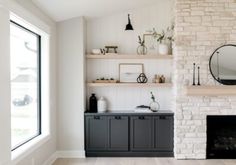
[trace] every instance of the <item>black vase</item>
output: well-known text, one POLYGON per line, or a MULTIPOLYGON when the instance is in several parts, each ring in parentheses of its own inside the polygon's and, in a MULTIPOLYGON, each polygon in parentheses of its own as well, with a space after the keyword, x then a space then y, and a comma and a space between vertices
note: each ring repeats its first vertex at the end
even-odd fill
POLYGON ((98 112, 97 111, 97 99, 94 93, 93 93, 90 98, 89 101, 89 112, 94 113, 98 112))

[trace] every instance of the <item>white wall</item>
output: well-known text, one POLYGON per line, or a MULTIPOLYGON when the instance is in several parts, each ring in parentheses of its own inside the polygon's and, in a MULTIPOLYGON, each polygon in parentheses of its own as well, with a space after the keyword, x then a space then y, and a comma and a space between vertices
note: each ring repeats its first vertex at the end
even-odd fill
POLYGON ((9 58, 10 50, 10 44, 9 46, 10 40, 9 42, 10 28, 9 23, 7 23, 9 19, 9 14, 8 10, 4 9, 0 6, 0 48, 1 52, 0 57, 0 83, 1 81, 0 90, 0 129, 1 133, 0 140, 0 165, 3 165, 8 163, 6 162, 10 162, 10 152, 11 154, 10 148, 11 144, 10 139, 10 90, 10 56, 9 58))
POLYGON ((83 18, 79 17, 58 23, 58 53, 59 57, 58 66, 58 87, 59 91, 58 104, 58 135, 58 150, 64 155, 72 152, 74 154, 78 156, 84 156, 84 119, 83 114, 85 109, 84 104, 85 97, 84 96, 84 65, 85 67, 84 56, 85 52, 84 45, 84 38, 85 40, 84 29, 85 23, 83 18))
POLYGON ((173 5, 173 0, 157 0, 156 4, 154 5, 122 12, 111 15, 105 17, 90 19, 87 22, 87 52, 89 53, 94 48, 104 48, 105 45, 116 45, 119 47, 118 50, 119 53, 128 53, 132 54, 136 53, 136 50, 138 45, 138 35, 143 35, 147 30, 151 30, 154 28, 159 31, 161 31, 171 25, 171 21, 173 20, 173 13, 172 9, 173 5), (131 22, 135 31, 125 31, 125 27, 128 22, 127 13, 131 14, 131 22))
POLYGON ((26 155, 24 155, 12 163, 19 165, 42 165, 46 159, 56 151, 56 87, 56 33, 56 27, 54 22, 47 16, 42 13, 38 8, 34 6, 30 0, 2 0, 0 2, 0 6, 2 5, 6 11, 0 14, 1 17, 0 22, 0 31, 1 35, 0 44, 1 49, 0 64, 1 70, 0 68, 1 75, 0 79, 1 85, 1 89, 0 100, 4 102, 0 104, 1 108, 0 114, 1 120, 1 125, 0 127, 5 126, 1 129, 0 144, 1 142, 0 157, 0 164, 5 160, 9 160, 11 156, 10 147, 10 117, 10 101, 6 101, 10 99, 10 82, 9 61, 10 55, 9 50, 9 46, 7 41, 10 37, 9 32, 9 17, 8 19, 9 12, 12 12, 24 19, 28 22, 36 26, 42 30, 50 34, 50 114, 51 112, 50 121, 51 119, 50 125, 51 135, 49 140, 39 147, 26 155), (2 132, 7 131, 4 133, 2 132))

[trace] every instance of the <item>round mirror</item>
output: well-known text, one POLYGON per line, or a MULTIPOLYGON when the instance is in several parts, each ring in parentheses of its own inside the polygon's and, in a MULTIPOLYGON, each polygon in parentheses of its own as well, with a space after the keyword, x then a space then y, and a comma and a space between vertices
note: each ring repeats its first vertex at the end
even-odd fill
POLYGON ((236 45, 224 45, 216 49, 210 58, 209 67, 210 67, 210 71, 215 80, 216 80, 220 83, 226 85, 236 85, 236 45))

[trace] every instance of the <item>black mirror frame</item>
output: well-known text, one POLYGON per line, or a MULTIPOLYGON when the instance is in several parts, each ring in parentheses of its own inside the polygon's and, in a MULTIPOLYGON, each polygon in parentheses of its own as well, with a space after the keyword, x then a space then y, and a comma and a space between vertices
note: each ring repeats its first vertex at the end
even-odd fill
POLYGON ((221 84, 226 85, 236 85, 236 80, 231 80, 233 81, 229 80, 224 80, 226 81, 218 79, 214 76, 214 75, 211 68, 211 61, 214 55, 217 51, 223 47, 227 46, 231 46, 236 47, 236 45, 234 44, 227 44, 223 45, 217 48, 210 57, 209 62, 209 69, 212 76, 215 80, 221 84))

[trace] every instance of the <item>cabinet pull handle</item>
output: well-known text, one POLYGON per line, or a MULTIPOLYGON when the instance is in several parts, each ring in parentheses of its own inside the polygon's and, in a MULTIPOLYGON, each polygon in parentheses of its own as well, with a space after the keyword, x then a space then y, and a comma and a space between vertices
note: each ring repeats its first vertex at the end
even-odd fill
POLYGON ((139 116, 139 118, 140 120, 144 120, 146 118, 143 116, 139 116))
POLYGON ((94 116, 95 121, 96 120, 99 120, 100 118, 100 116, 94 116))
POLYGON ((116 121, 117 120, 120 120, 121 118, 121 116, 115 116, 116 121))
POLYGON ((166 118, 166 116, 161 116, 159 117, 161 120, 165 120, 166 118))

